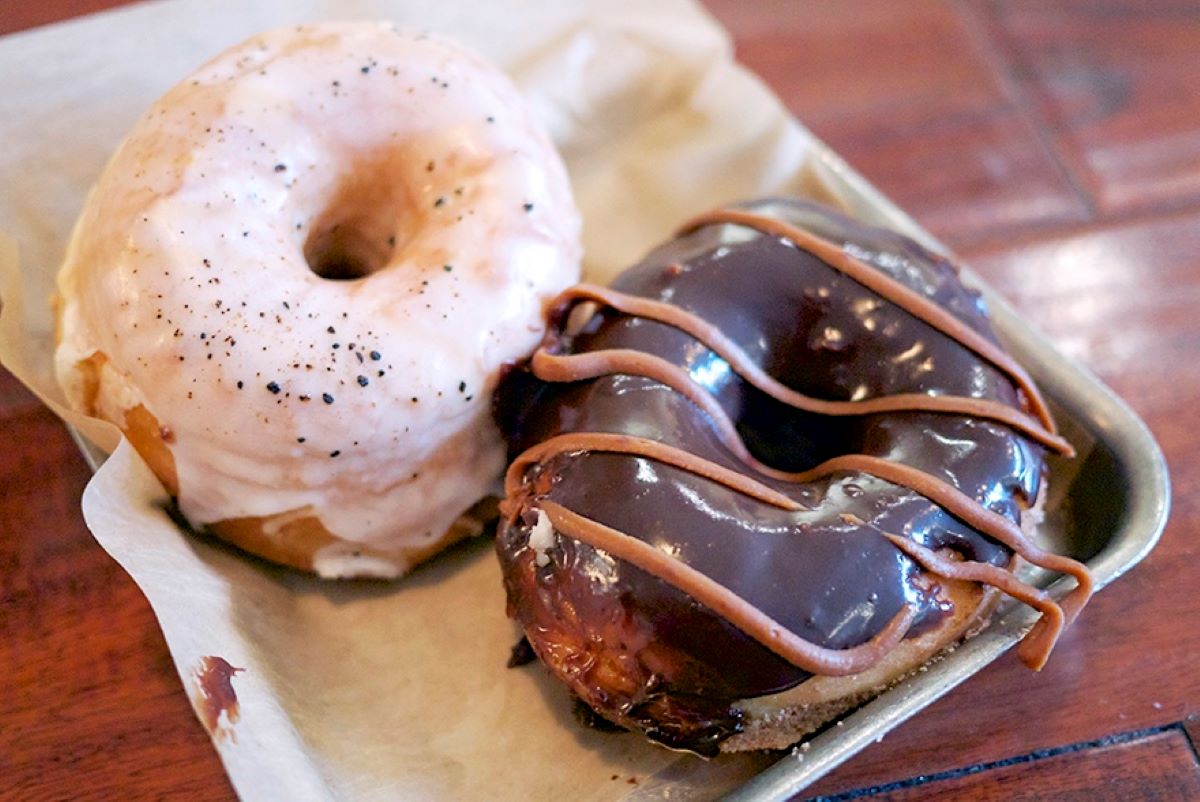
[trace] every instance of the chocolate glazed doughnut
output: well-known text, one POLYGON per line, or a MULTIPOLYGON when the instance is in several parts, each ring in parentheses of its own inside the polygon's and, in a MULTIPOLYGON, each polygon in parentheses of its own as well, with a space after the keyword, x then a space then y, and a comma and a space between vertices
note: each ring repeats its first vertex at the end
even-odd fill
POLYGON ((703 215, 606 288, 579 284, 557 298, 546 339, 529 363, 509 372, 497 395, 497 414, 513 453, 497 544, 510 609, 537 655, 579 698, 606 719, 666 744, 704 754, 786 746, 984 626, 1000 593, 1035 607, 1042 617, 1020 646, 1021 659, 1037 670, 1093 590, 1085 566, 1036 547, 1025 531, 1039 516, 1046 450, 1071 454, 1028 374, 997 345, 980 296, 960 284, 954 266, 898 234, 861 225, 813 203, 771 199, 703 215), (1060 605, 1012 573, 1021 560, 1075 577, 1077 585, 1060 605))

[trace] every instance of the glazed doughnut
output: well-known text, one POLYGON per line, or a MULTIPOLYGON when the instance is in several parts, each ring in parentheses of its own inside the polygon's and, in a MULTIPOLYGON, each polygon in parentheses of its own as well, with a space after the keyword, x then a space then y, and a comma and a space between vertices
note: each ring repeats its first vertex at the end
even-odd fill
POLYGON ((527 365, 508 374, 498 393, 498 416, 513 453, 497 544, 509 606, 534 652, 568 688, 602 717, 673 747, 704 753, 783 747, 932 659, 947 647, 984 626, 1001 592, 1037 608, 1042 616, 1019 650, 1026 663, 1040 669, 1059 634, 1088 600, 1092 582, 1083 564, 1039 549, 1021 528, 1036 520, 1046 485, 1044 453, 1072 453, 1027 373, 998 346, 979 295, 963 286, 953 265, 898 234, 861 225, 812 203, 779 200, 757 202, 701 216, 606 288, 579 284, 555 304, 546 340, 527 365), (1013 574, 1020 560, 1074 576, 1078 585, 1061 604, 1013 574))
POLYGON ((490 399, 502 365, 529 354, 541 338, 546 300, 578 279, 580 223, 561 160, 511 82, 479 57, 440 37, 402 32, 384 23, 332 23, 266 32, 220 55, 166 93, 145 113, 107 166, 79 219, 60 274, 58 377, 72 406, 118 424, 168 489, 189 522, 262 556, 326 576, 395 576, 473 528, 459 517, 488 495, 504 467, 504 444, 490 416, 490 399))

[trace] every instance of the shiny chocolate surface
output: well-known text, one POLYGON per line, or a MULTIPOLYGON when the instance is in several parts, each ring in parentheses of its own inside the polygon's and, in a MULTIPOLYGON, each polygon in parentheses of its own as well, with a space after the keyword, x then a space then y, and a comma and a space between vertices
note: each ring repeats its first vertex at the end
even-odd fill
MULTIPOLYGON (((918 609, 916 635, 948 612, 935 582, 881 535, 898 534, 933 549, 951 548, 967 559, 1005 566, 1011 552, 913 491, 872 476, 843 472, 800 485, 764 476, 754 477, 804 505, 798 512, 779 509, 683 469, 625 454, 581 452, 557 455, 532 469, 498 540, 512 612, 524 626, 535 650, 591 705, 629 724, 663 700, 733 700, 785 690, 809 676, 673 586, 586 544, 559 536, 540 567, 528 539, 538 498, 545 498, 663 550, 717 581, 807 641, 836 650, 856 646, 876 635, 907 603, 918 609), (598 654, 617 665, 625 680, 616 694, 595 673, 598 654), (564 658, 561 618, 568 607, 577 644, 564 658)), ((1010 380, 967 348, 787 241, 737 225, 711 225, 661 246, 616 280, 614 290, 676 305, 717 326, 777 381, 815 398, 847 401, 910 393, 965 396, 1021 406, 1010 380)), ((566 354, 621 348, 654 354, 682 367, 721 404, 754 457, 776 469, 801 472, 839 454, 867 454, 903 463, 941 479, 1012 521, 1037 497, 1043 464, 1042 449, 1003 425, 962 415, 920 412, 840 417, 819 416, 786 406, 746 383, 722 358, 684 332, 657 322, 603 309, 572 336, 562 333, 554 348, 566 354)), ((645 377, 618 374, 571 383, 547 383, 519 367, 501 384, 497 414, 514 454, 564 432, 617 432, 664 442, 743 473, 748 468, 723 445, 710 420, 678 392, 645 377)), ((767 200, 744 207, 812 231, 941 305, 977 331, 992 339, 981 299, 958 283, 954 267, 898 234, 866 227, 811 203, 767 200)), ((706 716, 714 723, 682 737, 716 739, 737 729, 727 713, 706 716)))

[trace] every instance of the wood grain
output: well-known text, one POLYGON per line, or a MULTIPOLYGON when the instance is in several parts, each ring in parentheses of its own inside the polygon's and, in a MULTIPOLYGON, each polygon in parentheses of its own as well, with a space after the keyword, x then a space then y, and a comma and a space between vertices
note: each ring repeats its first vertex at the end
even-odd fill
POLYGON ((1045 671, 1032 676, 1010 654, 905 725, 899 737, 889 738, 817 785, 814 792, 830 793, 852 787, 874 786, 900 776, 931 773, 1079 741, 1090 741, 1111 733, 1175 722, 1200 711, 1200 673, 1193 668, 1200 649, 1200 628, 1191 625, 1200 615, 1200 598, 1186 590, 1200 582, 1200 544, 1194 536, 1200 524, 1200 433, 1193 403, 1200 395, 1200 328, 1194 321, 1200 302, 1200 230, 1195 211, 1118 225, 1094 226, 1064 236, 1036 239, 967 257, 973 266, 1065 351, 1091 367, 1145 419, 1166 453, 1174 487, 1172 516, 1159 546, 1140 567, 1100 594, 1059 645, 1045 671), (954 749, 945 749, 945 733, 954 733, 954 749))
POLYGON ((1011 59, 1014 75, 1030 94, 1055 141, 1057 151, 1107 214, 1176 201, 1193 202, 1200 198, 1200 95, 1195 82, 1200 73, 1200 5, 1192 0, 1169 0, 1149 3, 1138 0, 1028 0, 997 2, 980 3, 990 20, 994 37, 1011 59))
MULTIPOLYGON (((1160 546, 1143 565, 1100 594, 1038 676, 1007 656, 809 791, 834 794, 951 772, 947 778, 894 791, 892 798, 986 799, 1036 797, 1197 798, 1195 741, 1200 740, 1200 673, 1194 667, 1200 648, 1200 537, 1200 428, 1193 402, 1200 394, 1200 221, 1200 7, 1192 0, 846 0, 840 3, 791 0, 707 0, 708 7, 732 32, 739 56, 774 88, 791 110, 917 218, 964 253, 980 272, 1069 353, 1094 369, 1142 415, 1165 449, 1174 482, 1173 515, 1160 546), (1087 744, 1144 727, 1155 733, 1111 746, 1087 744)), ((21 798, 163 797, 230 799, 233 795, 213 749, 191 711, 154 619, 138 588, 90 538, 78 509, 88 472, 64 429, 10 376, 0 371, 0 427, 10 435, 0 456, 0 662, 8 680, 0 701, 0 795, 21 798)), ((114 0, 43 0, 37 3, 0 3, 0 34, 118 4, 114 0)))
POLYGON ((886 0, 860 0, 820 5, 778 0, 750 3, 710 2, 709 6, 734 34, 739 59, 768 79, 797 117, 941 239, 959 247, 991 238, 998 229, 1041 228, 1088 219, 1088 208, 991 67, 988 53, 977 45, 969 23, 952 3, 934 0, 897 3, 886 0))
POLYGON ((1188 737, 1197 756, 1200 757, 1200 714, 1194 714, 1187 717, 1182 724, 1184 732, 1188 737))
POLYGON ((1032 756, 1028 759, 989 769, 985 774, 967 773, 880 793, 876 798, 896 802, 948 802, 968 798, 981 802, 1029 802, 1051 798, 1066 802, 1125 802, 1138 799, 1151 799, 1157 802, 1186 802, 1200 798, 1200 766, 1188 740, 1181 730, 1174 729, 1146 736, 1129 742, 1070 751, 1045 757, 1032 756))
POLYGON ((17 448, 0 456, 0 663, 5 673, 5 692, 0 695, 0 797, 16 799, 159 797, 174 793, 190 799, 230 799, 233 794, 216 754, 194 716, 146 600, 131 579, 90 537, 79 514, 79 499, 90 473, 62 424, 47 409, 35 404, 4 416, 4 430, 19 433, 17 448))

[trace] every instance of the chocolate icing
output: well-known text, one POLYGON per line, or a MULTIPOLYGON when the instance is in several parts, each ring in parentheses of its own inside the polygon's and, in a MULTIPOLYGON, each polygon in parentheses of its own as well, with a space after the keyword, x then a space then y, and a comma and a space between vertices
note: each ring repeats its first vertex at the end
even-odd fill
POLYGON ((1045 446, 1069 453, 1030 379, 998 346, 979 296, 959 283, 954 266, 895 233, 863 226, 814 204, 766 200, 699 219, 617 279, 611 291, 582 287, 564 293, 542 352, 505 379, 497 395, 498 417, 514 455, 498 546, 512 613, 521 621, 533 647, 593 708, 671 744, 709 753, 739 726, 731 701, 785 690, 816 673, 854 673, 873 663, 901 637, 922 632, 948 612, 931 574, 986 582, 1036 606, 1046 615, 1022 656, 1040 668, 1062 624, 1074 617, 1091 591, 1085 568, 1039 551, 1018 530, 1021 509, 1032 505, 1041 487, 1045 446), (1076 575, 1081 585, 1063 609, 1007 572, 1013 549, 1031 561, 1076 575), (541 552, 529 537, 542 515, 559 534, 541 552), (624 446, 598 444, 592 433, 624 436, 624 446), (600 302, 589 317, 570 312, 589 299, 600 302))
POLYGON ((206 729, 214 738, 221 738, 230 733, 232 726, 238 722, 240 715, 238 698, 232 684, 232 677, 246 669, 233 666, 221 656, 202 656, 194 672, 197 693, 194 698, 194 706, 206 729), (223 715, 226 723, 220 722, 223 715))

